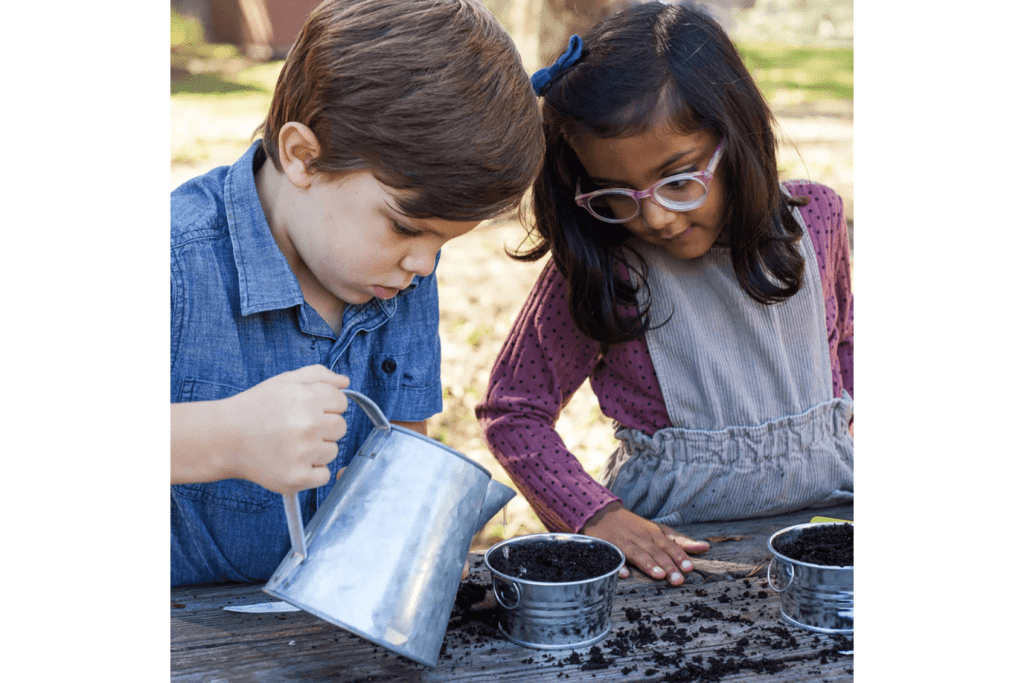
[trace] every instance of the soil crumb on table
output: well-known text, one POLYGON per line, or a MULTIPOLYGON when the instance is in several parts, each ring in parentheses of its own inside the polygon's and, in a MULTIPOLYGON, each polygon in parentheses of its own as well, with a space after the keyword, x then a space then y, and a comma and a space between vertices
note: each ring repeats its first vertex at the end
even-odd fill
POLYGON ((854 533, 852 524, 829 524, 810 527, 779 535, 773 542, 773 546, 776 551, 788 558, 801 562, 818 565, 846 567, 853 565, 853 537, 854 533))
POLYGON ((620 555, 612 548, 604 544, 539 540, 534 542, 509 544, 491 556, 490 561, 494 569, 508 576, 530 581, 560 583, 585 580, 601 576, 615 569, 621 561, 620 555))

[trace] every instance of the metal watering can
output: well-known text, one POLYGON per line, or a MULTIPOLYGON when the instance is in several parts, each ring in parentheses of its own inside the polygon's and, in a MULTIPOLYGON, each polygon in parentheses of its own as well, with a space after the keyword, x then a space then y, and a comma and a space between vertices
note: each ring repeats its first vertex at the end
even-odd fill
POLYGON ((283 497, 293 547, 264 587, 265 592, 412 660, 435 668, 473 536, 515 495, 512 489, 492 479, 488 470, 458 452, 416 432, 389 423, 375 402, 356 391, 342 390, 368 415, 375 427, 304 530, 295 495, 283 497))

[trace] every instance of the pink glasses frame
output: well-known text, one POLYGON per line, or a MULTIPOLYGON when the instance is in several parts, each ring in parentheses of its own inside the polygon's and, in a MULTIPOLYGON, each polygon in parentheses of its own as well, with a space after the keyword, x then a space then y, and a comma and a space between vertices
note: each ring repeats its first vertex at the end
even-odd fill
POLYGON ((708 196, 709 185, 713 177, 714 171, 721 157, 725 142, 724 137, 719 143, 706 168, 699 172, 677 174, 663 179, 646 189, 637 191, 621 188, 610 188, 580 195, 580 183, 578 179, 575 200, 577 205, 584 208, 596 218, 602 221, 612 223, 623 223, 631 220, 640 214, 641 201, 649 197, 661 206, 672 211, 687 211, 695 209, 702 205, 708 196), (629 196, 635 200, 637 207, 636 212, 627 218, 619 219, 614 219, 599 215, 590 206, 590 199, 608 194, 629 196), (672 202, 659 197, 654 192, 663 185, 683 180, 697 180, 706 190, 700 198, 692 202, 672 202))

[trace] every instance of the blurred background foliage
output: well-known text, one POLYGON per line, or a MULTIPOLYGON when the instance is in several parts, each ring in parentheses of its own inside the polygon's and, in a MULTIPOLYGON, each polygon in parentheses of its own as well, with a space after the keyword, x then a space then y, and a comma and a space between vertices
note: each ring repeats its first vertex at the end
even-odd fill
MULTIPOLYGON (((170 9, 172 121, 182 135, 172 134, 172 161, 192 168, 181 168, 185 175, 232 146, 241 153, 264 114, 285 52, 293 36, 275 36, 271 11, 285 0, 174 0, 170 9), (212 132, 190 125, 206 118, 196 107, 217 114, 230 114, 231 124, 248 121, 228 134, 223 125, 214 125, 212 132), (216 31, 215 25, 253 23, 253 16, 264 17, 263 29, 216 31), (264 44, 252 44, 251 34, 263 35, 264 44), (242 11, 247 6, 263 7, 262 12, 242 11), (222 17, 216 23, 210 16, 222 17), (219 42, 229 38, 236 42, 219 42)), ((853 91, 852 0, 704 0, 708 8, 730 32, 751 72, 779 115, 785 107, 822 103, 816 112, 835 113, 829 102, 852 110, 853 91)), ((592 19, 622 6, 626 0, 483 0, 514 36, 529 70, 539 67, 560 51, 569 33, 583 31, 592 19)), ((295 0, 286 7, 305 13, 317 3, 313 0, 295 0)), ((178 182, 188 175, 171 178, 178 182)))

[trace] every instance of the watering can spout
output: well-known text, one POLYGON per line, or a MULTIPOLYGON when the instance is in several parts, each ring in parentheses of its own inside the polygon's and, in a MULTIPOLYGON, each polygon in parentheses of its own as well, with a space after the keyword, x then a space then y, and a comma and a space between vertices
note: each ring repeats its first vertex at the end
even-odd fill
POLYGON ((486 493, 478 520, 477 532, 481 531, 488 521, 512 499, 517 494, 513 489, 493 479, 490 479, 487 486, 486 493))

